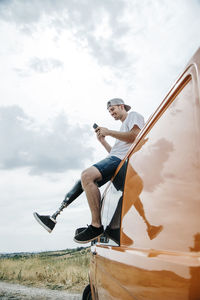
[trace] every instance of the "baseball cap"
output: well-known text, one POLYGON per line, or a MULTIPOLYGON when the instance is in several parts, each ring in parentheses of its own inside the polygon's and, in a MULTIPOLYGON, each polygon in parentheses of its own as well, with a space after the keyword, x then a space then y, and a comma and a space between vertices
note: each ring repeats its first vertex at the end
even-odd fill
POLYGON ((126 111, 129 111, 131 108, 131 106, 130 106, 126 104, 125 104, 123 100, 119 98, 114 98, 110 100, 107 102, 107 108, 108 110, 110 106, 118 105, 122 105, 123 104, 126 111))

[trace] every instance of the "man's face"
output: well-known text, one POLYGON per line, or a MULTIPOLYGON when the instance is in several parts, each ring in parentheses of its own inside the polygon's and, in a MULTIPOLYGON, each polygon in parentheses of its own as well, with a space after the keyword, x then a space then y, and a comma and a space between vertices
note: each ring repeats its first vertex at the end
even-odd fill
POLYGON ((123 115, 124 110, 123 105, 116 105, 109 107, 109 109, 108 110, 112 117, 116 120, 121 120, 121 119, 123 115))

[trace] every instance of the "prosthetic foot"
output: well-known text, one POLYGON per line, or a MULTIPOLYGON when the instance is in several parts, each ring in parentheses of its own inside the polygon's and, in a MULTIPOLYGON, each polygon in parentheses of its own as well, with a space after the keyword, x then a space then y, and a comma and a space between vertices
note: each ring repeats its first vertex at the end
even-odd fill
POLYGON ((40 215, 36 212, 33 213, 33 214, 35 218, 41 226, 42 225, 50 234, 53 229, 56 223, 56 222, 57 221, 50 216, 40 215))

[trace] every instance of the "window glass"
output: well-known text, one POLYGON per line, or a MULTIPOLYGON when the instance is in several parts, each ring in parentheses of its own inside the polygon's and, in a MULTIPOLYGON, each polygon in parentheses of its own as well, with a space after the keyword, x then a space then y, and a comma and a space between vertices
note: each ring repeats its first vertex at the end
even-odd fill
POLYGON ((103 237, 102 235, 100 242, 102 243, 106 243, 110 245, 119 245, 120 243, 120 235, 121 213, 123 197, 123 194, 127 164, 127 160, 126 160, 113 180, 110 186, 103 199, 102 200, 102 223, 104 227, 105 231, 105 233, 103 237))
POLYGON ((195 82, 192 78, 184 87, 180 86, 176 92, 176 97, 167 108, 144 138, 142 138, 136 148, 134 153, 130 156, 127 171, 126 188, 124 194, 123 214, 121 238, 124 244, 124 235, 134 242, 134 247, 142 249, 163 249, 171 251, 187 251, 192 247, 200 228, 200 220, 199 216, 200 208, 200 146, 199 111, 198 95, 196 93, 195 82))

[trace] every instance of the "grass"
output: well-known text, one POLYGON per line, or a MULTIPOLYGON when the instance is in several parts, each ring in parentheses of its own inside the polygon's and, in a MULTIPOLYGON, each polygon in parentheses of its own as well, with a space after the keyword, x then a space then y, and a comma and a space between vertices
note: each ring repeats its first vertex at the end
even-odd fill
POLYGON ((50 289, 74 291, 79 292, 88 284, 88 276, 90 256, 90 248, 78 248, 75 250, 66 250, 50 252, 43 252, 36 254, 16 254, 11 257, 2 255, 0 258, 0 280, 23 284, 25 285, 39 287, 45 287, 50 289))

